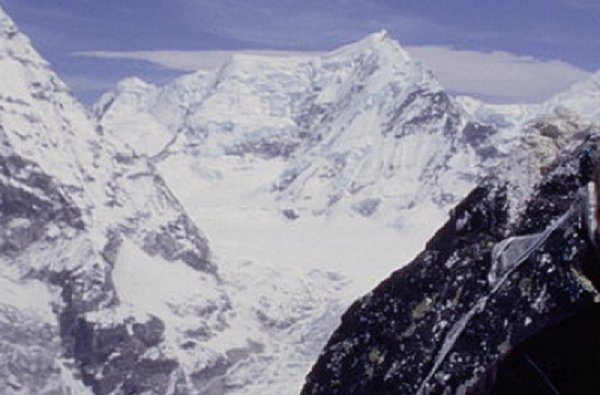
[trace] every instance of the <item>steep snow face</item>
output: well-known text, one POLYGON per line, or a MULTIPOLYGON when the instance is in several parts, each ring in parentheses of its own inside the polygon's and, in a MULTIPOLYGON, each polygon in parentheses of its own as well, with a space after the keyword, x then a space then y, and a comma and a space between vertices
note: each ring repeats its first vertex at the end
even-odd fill
POLYGON ((18 156, 27 160, 34 161, 49 175, 60 179, 67 186, 73 190, 72 197, 78 200, 82 206, 92 205, 94 200, 100 199, 101 191, 90 187, 83 188, 87 178, 91 178, 90 171, 99 165, 94 153, 100 149, 92 144, 96 139, 93 124, 86 116, 81 106, 72 99, 65 85, 53 74, 48 65, 31 47, 28 39, 18 31, 15 25, 4 13, 0 13, 0 67, 2 71, 0 89, 1 119, 0 138, 1 144, 0 153, 3 157, 18 156), (65 160, 66 156, 73 160, 65 160))
POLYGON ((544 112, 549 112, 552 108, 554 113, 575 116, 583 123, 600 123, 600 109, 598 105, 600 101, 600 70, 587 79, 574 85, 566 91, 557 95, 544 104, 544 112))
POLYGON ((131 145, 135 151, 160 162, 170 155, 185 153, 195 158, 206 174, 219 173, 219 158, 230 156, 244 157, 256 162, 276 158, 289 159, 273 181, 273 195, 281 206, 292 207, 298 212, 323 213, 340 201, 346 210, 367 216, 384 206, 407 208, 426 198, 445 205, 464 195, 482 172, 479 165, 491 156, 476 147, 478 130, 467 136, 463 131, 469 122, 463 111, 428 72, 385 33, 381 32, 327 54, 276 58, 256 55, 238 55, 229 63, 214 72, 203 71, 183 77, 164 87, 158 88, 136 79, 125 80, 96 104, 94 111, 106 131, 131 145))
MULTIPOLYGON (((147 311, 134 302, 144 295, 131 295, 116 286, 125 266, 154 269, 158 260, 164 268, 172 265, 175 282, 187 270, 189 278, 197 278, 206 296, 200 300, 188 300, 186 309, 195 319, 196 329, 204 324, 207 330, 184 334, 198 343, 197 350, 203 350, 203 344, 225 329, 227 322, 223 315, 230 309, 227 296, 218 284, 216 268, 210 258, 207 241, 150 163, 104 132, 90 118, 10 19, 0 10, 0 276, 2 280, 0 310, 0 348, 0 392, 8 394, 50 393, 83 394, 89 391, 102 394, 142 391, 147 381, 158 380, 168 385, 185 385, 186 377, 194 372, 174 356, 181 346, 169 347, 175 341, 164 321, 172 317, 169 304, 159 311, 147 311)), ((211 355, 199 351, 198 363, 206 363, 222 354, 222 350, 211 355)), ((156 291, 150 287, 156 279, 151 276, 142 291, 149 297, 156 291)))
POLYGON ((302 117, 300 126, 314 142, 297 155, 275 185, 282 198, 312 211, 323 211, 349 195, 351 204, 360 211, 367 205, 378 205, 382 200, 397 198, 397 203, 407 208, 414 203, 426 178, 434 184, 437 170, 447 163, 457 147, 460 129, 464 126, 459 112, 437 81, 395 43, 383 34, 376 34, 358 43, 340 49, 322 58, 323 75, 328 76, 330 69, 339 74, 335 80, 325 79, 307 111, 302 117))
MULTIPOLYGON (((299 105, 310 83, 311 65, 306 59, 289 59, 279 62, 249 55, 240 55, 235 57, 231 63, 212 73, 200 72, 181 78, 157 91, 146 85, 147 89, 140 89, 141 83, 135 80, 127 80, 119 84, 116 92, 105 95, 95 107, 95 112, 107 130, 125 130, 123 123, 130 114, 135 115, 144 112, 151 118, 145 127, 153 132, 164 128, 179 137, 178 144, 170 149, 192 148, 201 143, 202 155, 242 154, 250 151, 267 156, 287 153, 298 141, 294 120, 295 106, 299 105), (273 140, 272 147, 262 147, 261 143, 269 143, 273 140), (276 152, 270 152, 268 148, 273 148, 276 152)), ((143 147, 135 146, 136 151, 155 156, 156 150, 143 151, 143 147)), ((169 139, 160 140, 164 148, 166 144, 169 139)))

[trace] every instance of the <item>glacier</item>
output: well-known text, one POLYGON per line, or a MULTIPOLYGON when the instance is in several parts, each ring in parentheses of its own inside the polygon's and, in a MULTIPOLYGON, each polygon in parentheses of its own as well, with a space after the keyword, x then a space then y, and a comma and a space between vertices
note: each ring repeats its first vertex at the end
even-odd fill
POLYGON ((217 70, 191 73, 160 87, 133 77, 122 81, 87 111, 74 97, 6 14, 0 10, 0 273, 0 391, 9 394, 298 394, 306 376, 348 305, 419 253, 428 237, 445 222, 451 209, 485 176, 502 171, 513 182, 512 199, 518 201, 542 175, 542 170, 565 148, 584 138, 578 131, 599 122, 600 73, 539 105, 493 105, 447 93, 433 75, 383 31, 328 53, 287 56, 239 54, 217 70))

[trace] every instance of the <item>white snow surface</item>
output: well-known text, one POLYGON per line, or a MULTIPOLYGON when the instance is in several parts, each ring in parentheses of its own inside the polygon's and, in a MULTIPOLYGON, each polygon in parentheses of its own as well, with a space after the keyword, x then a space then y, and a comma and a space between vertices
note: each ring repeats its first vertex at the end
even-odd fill
MULTIPOLYGON (((226 325, 216 337, 202 344, 203 355, 176 348, 194 316, 173 316, 173 306, 201 305, 204 299, 219 299, 219 294, 203 296, 190 288, 205 281, 161 259, 135 266, 129 262, 142 261, 133 245, 124 247, 113 274, 123 308, 159 316, 166 322, 169 352, 183 362, 188 372, 197 371, 203 363, 209 366, 220 355, 245 355, 228 359, 233 363, 226 375, 216 378, 207 386, 229 394, 298 394, 306 374, 346 308, 392 272, 411 260, 446 217, 448 208, 427 198, 420 176, 424 168, 433 167, 431 157, 455 169, 467 168, 474 155, 467 149, 452 157, 438 153, 452 151, 439 124, 428 124, 426 133, 419 134, 408 127, 403 132, 388 125, 395 111, 413 91, 422 90, 430 96, 443 91, 439 83, 383 32, 322 56, 303 56, 281 59, 242 54, 214 73, 203 71, 183 77, 161 88, 135 78, 127 79, 100 100, 93 110, 105 132, 151 162, 176 198, 208 237, 225 293, 232 307, 225 315, 226 325), (306 166, 315 168, 304 172, 294 185, 279 192, 275 190, 287 173, 306 166), (325 179, 336 156, 349 157, 341 174, 325 179), (339 194, 349 196, 338 205, 330 206, 328 199, 339 194), (394 134, 407 134, 396 142, 394 134)), ((456 178, 443 187, 458 197, 470 189, 474 178, 461 182, 456 178)), ((429 98, 410 110, 417 117, 429 98)))
MULTIPOLYGON (((49 225, 42 239, 0 269, 0 311, 4 305, 56 330, 56 289, 24 277, 30 271, 82 271, 90 284, 103 284, 110 272, 119 303, 88 312, 86 319, 105 326, 157 316, 165 323, 165 341, 149 355, 177 359, 188 378, 224 363, 227 371, 189 386, 188 393, 255 395, 298 393, 308 372, 345 309, 393 271, 409 262, 446 218, 449 207, 468 192, 482 174, 497 163, 484 161, 460 133, 470 120, 493 125, 499 130, 490 138, 492 146, 507 157, 523 142, 519 130, 549 114, 591 124, 598 121, 599 74, 545 103, 526 106, 492 106, 472 99, 449 97, 434 77, 383 32, 326 54, 278 57, 240 54, 216 72, 198 71, 160 88, 134 77, 123 81, 94 106, 92 120, 8 18, 0 10, 0 156, 18 155, 35 163, 63 187, 83 211, 85 233, 49 225), (186 214, 208 237, 218 276, 191 267, 183 262, 147 252, 146 237, 186 214), (108 263, 102 254, 114 229, 127 229, 113 263, 108 263)), ((16 229, 28 225, 18 220, 10 225, 16 229)), ((61 353, 55 335, 52 352, 61 353)))
POLYGON ((444 220, 446 213, 434 204, 417 206, 413 211, 406 210, 393 226, 388 226, 388 219, 398 217, 394 212, 380 212, 369 218, 342 212, 326 216, 302 216, 295 220, 286 219, 268 193, 269 182, 285 165, 284 160, 274 159, 227 157, 205 161, 182 154, 171 156, 159 165, 160 172, 193 219, 199 222, 210 241, 213 254, 236 316, 230 322, 231 328, 220 335, 222 341, 260 345, 261 353, 234 366, 225 379, 231 394, 293 394, 299 392, 306 374, 338 322, 340 314, 357 298, 366 293, 390 273, 409 261, 423 248, 424 242, 444 220), (208 172, 204 167, 218 170, 208 172))

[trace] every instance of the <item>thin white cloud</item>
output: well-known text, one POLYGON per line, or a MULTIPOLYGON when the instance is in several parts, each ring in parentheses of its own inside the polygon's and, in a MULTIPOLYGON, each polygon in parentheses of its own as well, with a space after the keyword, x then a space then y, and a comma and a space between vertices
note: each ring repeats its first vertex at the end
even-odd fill
POLYGON ((426 67, 430 68, 447 89, 456 92, 478 96, 500 102, 539 102, 566 89, 574 83, 589 77, 590 73, 571 64, 558 60, 542 60, 527 56, 518 55, 507 52, 483 52, 464 50, 458 50, 446 47, 433 46, 407 47, 416 58, 421 60, 426 67))
POLYGON ((316 56, 318 52, 275 51, 273 50, 245 50, 243 51, 94 51, 78 52, 71 55, 93 58, 106 59, 118 59, 146 61, 163 67, 168 69, 180 71, 214 70, 231 60, 234 55, 239 54, 249 54, 278 57, 300 56, 312 54, 316 56))
MULTIPOLYGON (((430 69, 447 89, 457 93, 471 95, 496 102, 539 102, 566 89, 574 83, 588 77, 590 73, 568 63, 557 60, 541 60, 528 56, 518 55, 506 52, 482 52, 435 46, 413 46, 406 49, 430 69)), ((125 59, 146 61, 169 69, 186 72, 202 69, 207 70, 218 68, 227 62, 237 53, 260 54, 264 56, 275 56, 318 55, 318 53, 283 51, 133 51, 129 52, 109 51, 91 51, 73 54, 79 56, 106 59, 125 59)))

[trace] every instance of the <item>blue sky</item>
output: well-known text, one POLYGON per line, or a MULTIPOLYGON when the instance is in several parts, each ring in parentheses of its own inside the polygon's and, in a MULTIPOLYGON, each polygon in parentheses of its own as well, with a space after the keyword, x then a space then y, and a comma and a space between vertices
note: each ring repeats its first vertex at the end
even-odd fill
POLYGON ((537 101, 600 68, 600 0, 369 0, 302 0, 0 0, 2 6, 31 38, 36 46, 80 97, 89 103, 118 80, 131 75, 137 75, 152 82, 163 83, 194 67, 189 56, 204 60, 216 50, 234 51, 252 49, 322 51, 357 40, 370 33, 383 29, 431 67, 451 90, 469 93, 496 101, 537 101), (182 54, 188 57, 181 65, 176 62, 182 54))

